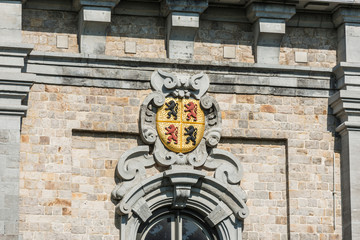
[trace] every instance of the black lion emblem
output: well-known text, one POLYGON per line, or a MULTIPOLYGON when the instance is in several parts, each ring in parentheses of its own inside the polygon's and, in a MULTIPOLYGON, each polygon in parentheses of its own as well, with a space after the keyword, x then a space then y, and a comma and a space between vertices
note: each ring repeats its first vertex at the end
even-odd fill
POLYGON ((174 120, 177 120, 178 107, 178 103, 176 103, 172 100, 167 103, 164 104, 168 107, 164 109, 170 111, 167 113, 167 117, 168 119, 171 118, 171 114, 172 115, 174 116, 174 120))
POLYGON ((184 135, 188 135, 188 137, 186 139, 186 144, 188 144, 191 140, 193 145, 197 145, 196 144, 197 128, 193 127, 195 126, 192 126, 192 125, 187 128, 185 128, 185 132, 186 131, 184 135))

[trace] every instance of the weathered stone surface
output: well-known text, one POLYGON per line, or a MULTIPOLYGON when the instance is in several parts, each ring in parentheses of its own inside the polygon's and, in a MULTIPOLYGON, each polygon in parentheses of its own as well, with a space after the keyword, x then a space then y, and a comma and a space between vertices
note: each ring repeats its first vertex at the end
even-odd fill
POLYGON ((80 43, 80 52, 84 53, 97 54, 104 54, 105 52, 107 27, 111 21, 111 8, 101 7, 95 7, 83 6, 79 13, 79 34, 78 32, 80 43))
MULTIPOLYGON (((113 188, 113 180, 116 164, 122 153, 131 148, 137 146, 140 140, 136 138, 139 107, 130 105, 130 100, 142 102, 143 97, 148 94, 149 90, 144 91, 35 84, 32 88, 29 98, 29 108, 27 117, 23 120, 20 172, 21 219, 26 217, 26 221, 19 224, 24 239, 32 239, 35 235, 41 238, 53 233, 75 239, 81 234, 80 226, 86 229, 86 236, 108 235, 118 239, 119 232, 113 224, 114 218, 114 208, 109 195, 113 188), (109 106, 110 110, 101 114, 107 116, 103 122, 99 122, 101 106, 109 106), (93 131, 103 125, 104 132, 110 125, 113 133, 94 133, 93 131), (50 119, 57 120, 70 127, 52 127, 50 119), (40 144, 41 136, 49 136, 49 145, 40 144), (36 226, 42 226, 45 220, 49 222, 48 228, 38 231, 36 226), (47 115, 40 120, 43 109, 47 109, 47 115), (108 227, 98 227, 98 222, 104 222, 108 227), (80 128, 76 131, 70 131, 71 125, 80 128), (61 99, 61 103, 49 99, 54 94, 54 99, 61 99), (126 115, 131 116, 131 122, 126 122, 126 115), (61 216, 58 223, 50 221, 61 216), (86 221, 89 215, 93 221, 86 221), (67 124, 74 121, 80 124, 67 124), (62 198, 66 201, 55 201, 62 198), (122 102, 118 107, 117 101, 122 102), (40 183, 37 179, 43 179, 40 183)), ((213 94, 222 108, 223 128, 222 134, 224 138, 219 147, 237 156, 243 165, 244 175, 241 185, 244 189, 248 189, 248 202, 251 214, 245 222, 243 238, 256 236, 255 239, 267 239, 270 233, 275 238, 288 238, 287 229, 290 228, 290 237, 295 238, 301 235, 304 239, 316 236, 330 238, 341 238, 340 186, 339 173, 340 165, 339 154, 335 154, 335 181, 336 231, 333 230, 332 165, 335 140, 333 135, 335 126, 334 118, 327 110, 327 99, 320 98, 230 94, 213 94), (305 142, 311 145, 311 149, 306 148, 305 142)), ((145 176, 151 176, 158 173, 158 169, 148 168, 145 176)))

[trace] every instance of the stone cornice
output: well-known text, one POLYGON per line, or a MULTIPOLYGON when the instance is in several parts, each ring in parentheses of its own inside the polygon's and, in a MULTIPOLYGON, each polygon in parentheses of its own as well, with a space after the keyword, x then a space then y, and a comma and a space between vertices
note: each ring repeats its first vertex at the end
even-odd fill
POLYGON ((296 12, 295 6, 287 5, 276 4, 256 3, 252 3, 247 9, 247 16, 250 22, 254 22, 261 18, 279 19, 283 19, 286 21, 290 19, 296 12))
POLYGON ((360 23, 360 8, 354 8, 354 6, 345 6, 345 5, 340 7, 334 12, 333 17, 333 21, 335 25, 335 27, 337 27, 344 23, 360 23))
POLYGON ((333 113, 343 122, 347 121, 354 122, 360 121, 360 91, 342 90, 341 90, 329 98, 329 104, 333 109, 333 113))
POLYGON ((35 74, 15 73, 10 73, 4 72, 0 74, 0 114, 5 115, 17 115, 21 116, 25 115, 28 106, 22 105, 22 101, 27 95, 30 90, 30 88, 35 80, 35 74))
POLYGON ((161 3, 161 12, 163 16, 167 16, 169 13, 174 12, 189 12, 196 13, 200 14, 206 10, 208 6, 208 0, 163 0, 161 3))
POLYGON ((359 63, 340 62, 337 66, 333 68, 333 71, 336 76, 336 80, 337 80, 336 84, 338 89, 355 90, 360 90, 360 81, 358 80, 360 76, 360 63, 359 63))
POLYGON ((106 7, 113 8, 121 1, 119 0, 73 0, 73 6, 76 10, 80 10, 81 8, 81 7, 85 6, 100 7, 106 7))
POLYGON ((336 128, 336 132, 339 132, 341 136, 345 134, 349 131, 360 131, 360 122, 349 122, 347 121, 341 124, 336 128))
POLYGON ((258 94, 266 94, 294 96, 328 97, 332 91, 331 84, 332 71, 328 68, 321 68, 298 66, 275 65, 265 64, 233 63, 187 60, 156 59, 116 57, 111 56, 87 54, 49 53, 39 52, 32 52, 29 57, 27 64, 27 70, 28 72, 37 74, 36 82, 40 83, 85 86, 142 89, 150 89, 149 83, 152 72, 156 69, 160 69, 165 71, 196 72, 198 73, 203 72, 208 75, 211 83, 210 92, 229 93, 258 94))

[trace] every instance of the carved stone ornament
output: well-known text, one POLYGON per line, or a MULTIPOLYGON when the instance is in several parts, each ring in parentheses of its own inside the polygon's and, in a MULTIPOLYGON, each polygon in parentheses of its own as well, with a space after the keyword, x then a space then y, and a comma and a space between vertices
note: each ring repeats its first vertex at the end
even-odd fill
MULTIPOLYGON (((128 150, 122 155, 117 165, 115 177, 117 184, 112 193, 112 200, 116 206, 116 213, 122 216, 119 227, 122 233, 120 239, 137 239, 133 224, 137 226, 142 222, 146 222, 155 210, 165 206, 177 209, 182 209, 190 206, 200 212, 205 213, 204 218, 211 226, 228 226, 233 225, 235 229, 242 226, 242 221, 249 213, 246 203, 246 195, 239 185, 243 174, 241 163, 233 154, 216 148, 221 136, 221 115, 218 103, 214 98, 206 94, 209 86, 209 80, 206 74, 201 73, 193 76, 169 73, 158 70, 151 75, 151 86, 155 91, 149 94, 145 99, 140 108, 140 135, 145 145, 128 150), (146 169, 155 166, 165 171, 154 176, 146 178, 146 169), (214 177, 207 177, 202 169, 214 171, 214 177), (208 206, 203 205, 203 200, 208 206)), ((233 235, 228 233, 223 239, 241 239, 239 232, 234 230, 233 235)))

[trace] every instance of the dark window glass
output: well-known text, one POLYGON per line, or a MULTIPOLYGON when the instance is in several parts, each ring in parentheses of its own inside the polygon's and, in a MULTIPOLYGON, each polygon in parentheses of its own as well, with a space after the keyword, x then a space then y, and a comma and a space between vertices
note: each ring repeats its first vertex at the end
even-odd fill
POLYGON ((182 221, 182 240, 208 240, 207 235, 203 230, 205 228, 202 228, 195 222, 189 219, 185 218, 183 218, 182 221))
POLYGON ((164 218, 159 221, 156 223, 151 227, 146 235, 145 240, 171 240, 171 219, 170 217, 168 218, 164 218))

